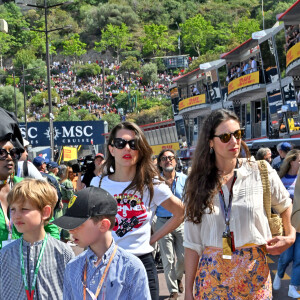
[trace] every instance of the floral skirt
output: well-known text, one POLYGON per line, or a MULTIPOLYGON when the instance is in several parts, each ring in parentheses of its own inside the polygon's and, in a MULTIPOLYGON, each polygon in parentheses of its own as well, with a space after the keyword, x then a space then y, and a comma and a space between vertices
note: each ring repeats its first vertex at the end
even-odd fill
POLYGON ((270 272, 263 246, 255 246, 253 247, 237 249, 233 254, 231 260, 224 260, 222 257, 222 249, 206 248, 200 258, 195 279, 195 284, 194 288, 195 300, 222 300, 226 299, 231 300, 257 299, 272 300, 272 288, 270 272))

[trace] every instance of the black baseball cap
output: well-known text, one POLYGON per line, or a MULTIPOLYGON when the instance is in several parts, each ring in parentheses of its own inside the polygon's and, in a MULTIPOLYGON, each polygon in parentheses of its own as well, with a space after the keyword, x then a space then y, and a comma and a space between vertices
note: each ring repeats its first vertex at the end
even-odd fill
POLYGON ((101 188, 95 187, 89 187, 82 190, 76 192, 70 201, 69 201, 67 210, 65 214, 61 217, 53 221, 52 223, 64 229, 71 230, 77 228, 91 217, 98 216, 112 216, 117 214, 117 203, 115 199, 105 190, 101 188))

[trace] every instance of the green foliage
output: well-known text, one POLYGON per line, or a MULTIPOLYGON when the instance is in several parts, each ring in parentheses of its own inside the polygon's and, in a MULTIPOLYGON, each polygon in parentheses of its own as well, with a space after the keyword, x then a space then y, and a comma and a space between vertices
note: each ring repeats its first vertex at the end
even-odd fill
POLYGON ((250 38, 252 33, 260 30, 260 25, 258 21, 254 19, 249 19, 245 17, 243 17, 237 24, 233 26, 233 30, 235 34, 235 37, 240 44, 250 38))
POLYGON ((76 114, 74 110, 72 110, 69 106, 68 110, 60 111, 60 112, 55 119, 55 121, 80 121, 80 119, 76 114))
POLYGON ((115 82, 115 76, 113 75, 108 75, 106 78, 106 82, 109 83, 113 82, 114 80, 115 82))
POLYGON ((88 114, 81 120, 86 121, 98 121, 99 119, 93 114, 88 114))
POLYGON ((102 119, 103 121, 107 121, 108 125, 108 131, 111 131, 115 126, 121 122, 121 120, 120 115, 114 113, 111 113, 103 115, 102 119))
POLYGON ((15 85, 13 84, 18 85, 20 81, 20 78, 18 77, 13 78, 12 75, 10 75, 6 77, 6 85, 10 85, 13 86, 15 85))
MULTIPOLYGON (((36 94, 37 95, 33 96, 31 100, 31 104, 35 105, 37 107, 42 107, 40 106, 48 105, 48 91, 44 91, 44 92, 36 94), (45 105, 44 103, 45 101, 45 105)), ((55 89, 51 89, 51 91, 52 105, 56 104, 54 102, 55 98, 57 98, 59 103, 60 99, 60 98, 58 94, 55 89)))
POLYGON ((136 57, 132 56, 130 56, 123 60, 120 68, 121 71, 128 71, 129 73, 129 78, 131 72, 136 72, 140 70, 140 62, 138 62, 136 57))
POLYGON ((143 83, 148 84, 151 82, 155 83, 158 82, 157 69, 157 65, 153 63, 148 63, 143 66, 141 71, 142 77, 142 79, 143 83))
POLYGON ((71 36, 69 40, 63 42, 63 49, 62 54, 66 56, 70 56, 75 58, 74 59, 78 58, 82 55, 86 53, 86 44, 80 41, 80 37, 79 34, 76 33, 71 36))
POLYGON ((37 82, 40 80, 46 80, 47 73, 46 62, 41 59, 36 59, 29 63, 27 67, 27 72, 25 68, 25 74, 29 74, 30 75, 25 77, 26 79, 24 80, 28 80, 37 82))
POLYGON ((95 47, 94 49, 99 52, 106 51, 110 48, 116 53, 118 64, 121 51, 126 50, 130 50, 131 48, 129 45, 131 37, 133 36, 129 33, 129 29, 125 23, 122 23, 121 26, 114 25, 110 24, 107 25, 106 29, 102 30, 102 37, 100 42, 95 42, 95 47))
POLYGON ((124 92, 122 92, 117 95, 115 99, 116 99, 116 106, 119 108, 123 108, 126 112, 128 109, 128 93, 124 92))
POLYGON ((210 21, 206 21, 203 16, 199 14, 194 17, 189 19, 184 23, 179 25, 181 29, 182 35, 182 40, 186 48, 190 50, 192 49, 200 56, 202 52, 208 49, 208 42, 209 38, 213 37, 215 33, 214 34, 214 29, 210 21))
POLYGON ((83 23, 88 33, 90 33, 99 35, 100 33, 99 29, 104 28, 108 25, 118 26, 120 27, 123 22, 126 26, 131 28, 135 27, 139 23, 139 19, 137 15, 130 6, 126 5, 109 3, 104 4, 99 2, 98 6, 85 6, 81 11, 81 16, 83 20, 83 23))
MULTIPOLYGON (((13 86, 0 86, 0 107, 1 107, 7 110, 15 113, 15 101, 14 90, 13 86)), ((23 98, 23 94, 16 90, 16 95, 17 109, 18 117, 23 116, 24 114, 23 98)))
POLYGON ((143 110, 129 114, 127 119, 133 121, 139 125, 142 125, 152 123, 163 120, 166 120, 173 117, 172 108, 171 110, 171 105, 167 106, 155 106, 149 109, 145 110, 143 110))
POLYGON ((175 49, 174 43, 176 39, 176 37, 169 34, 167 26, 163 25, 149 24, 151 25, 146 25, 144 26, 145 36, 141 37, 141 41, 143 45, 143 52, 146 54, 152 53, 154 56, 159 55, 163 55, 168 51, 174 51, 175 49))
POLYGON ((101 74, 101 68, 98 64, 94 63, 90 64, 80 65, 75 65, 74 69, 76 70, 76 75, 78 78, 82 78, 86 79, 89 77, 95 76, 99 74, 101 74))
POLYGON ((79 98, 75 97, 71 97, 67 100, 67 104, 71 106, 74 105, 78 105, 79 103, 79 98))
POLYGON ((80 97, 79 98, 79 103, 84 104, 85 104, 89 101, 94 102, 100 102, 101 100, 101 98, 100 98, 96 95, 95 94, 83 91, 79 92, 78 92, 76 96, 80 97))
POLYGON ((89 113, 90 112, 86 109, 80 109, 76 111, 76 115, 77 115, 79 119, 83 120, 89 113))
POLYGON ((14 59, 13 60, 13 64, 16 69, 22 69, 22 68, 24 64, 24 68, 27 69, 29 64, 31 64, 36 60, 36 56, 35 55, 31 50, 27 49, 20 49, 16 54, 14 59))

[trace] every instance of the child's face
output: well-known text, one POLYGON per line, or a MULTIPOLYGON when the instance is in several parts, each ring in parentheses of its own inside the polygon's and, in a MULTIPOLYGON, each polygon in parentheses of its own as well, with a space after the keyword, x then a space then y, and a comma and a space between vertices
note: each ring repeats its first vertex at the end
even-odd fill
POLYGON ((31 200, 26 199, 24 202, 20 201, 15 202, 10 206, 11 216, 13 223, 18 231, 19 232, 24 234, 25 233, 35 232, 44 226, 43 217, 42 212, 35 207, 30 201, 31 200))
POLYGON ((73 237, 74 241, 74 243, 83 248, 90 246, 92 246, 97 242, 99 242, 99 238, 103 235, 99 229, 100 227, 100 223, 103 221, 99 221, 96 225, 91 219, 88 219, 88 220, 78 227, 72 230, 68 230, 73 237))

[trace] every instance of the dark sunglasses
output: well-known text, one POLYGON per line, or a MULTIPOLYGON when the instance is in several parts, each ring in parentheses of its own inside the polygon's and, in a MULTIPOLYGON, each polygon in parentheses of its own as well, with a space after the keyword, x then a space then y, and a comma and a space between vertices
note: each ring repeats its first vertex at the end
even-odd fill
POLYGON ((124 149, 127 144, 128 144, 131 149, 133 150, 137 150, 136 140, 135 139, 131 140, 128 140, 130 141, 120 138, 115 138, 114 137, 112 146, 116 147, 118 149, 124 149))
POLYGON ((162 160, 164 162, 168 160, 171 161, 176 158, 174 157, 176 156, 162 156, 161 158, 161 162, 162 160))
POLYGON ((13 160, 18 160, 20 157, 20 150, 16 148, 11 149, 9 153, 6 149, 0 148, 0 160, 4 160, 7 159, 8 155, 10 155, 13 160))
POLYGON ((237 140, 242 138, 244 134, 245 130, 243 129, 239 129, 237 130, 232 133, 226 133, 219 135, 214 135, 214 137, 219 137, 222 143, 228 143, 230 141, 232 134, 237 140))

